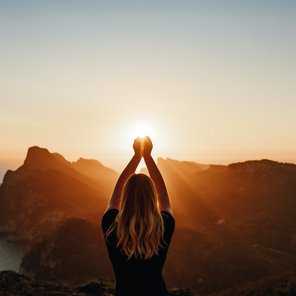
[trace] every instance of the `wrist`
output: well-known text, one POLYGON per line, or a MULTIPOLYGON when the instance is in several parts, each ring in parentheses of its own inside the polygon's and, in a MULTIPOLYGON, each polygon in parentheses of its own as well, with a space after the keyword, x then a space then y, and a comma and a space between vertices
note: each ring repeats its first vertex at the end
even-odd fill
POLYGON ((143 155, 144 159, 148 159, 153 157, 150 155, 152 154, 148 153, 143 155))
POLYGON ((135 153, 133 157, 138 160, 141 160, 142 156, 141 154, 137 153, 135 153))

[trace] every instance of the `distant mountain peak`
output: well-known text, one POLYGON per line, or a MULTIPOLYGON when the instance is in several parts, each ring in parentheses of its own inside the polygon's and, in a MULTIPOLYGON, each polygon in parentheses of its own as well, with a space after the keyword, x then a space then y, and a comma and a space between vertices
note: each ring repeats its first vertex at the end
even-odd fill
POLYGON ((112 169, 104 165, 99 161, 95 159, 93 159, 79 158, 78 160, 71 163, 72 167, 74 168, 80 172, 93 178, 98 178, 96 177, 102 178, 103 176, 108 177, 112 176, 117 177, 117 173, 112 169), (103 174, 102 176, 102 172, 104 172, 103 174))
POLYGON ((47 150, 49 149, 38 147, 40 146, 31 146, 33 147, 29 147, 25 161, 25 164, 30 164, 43 159, 51 157, 51 153, 47 150))
POLYGON ((205 164, 201 164, 193 161, 183 160, 178 160, 170 158, 169 157, 165 158, 160 157, 158 158, 157 159, 157 164, 160 166, 165 166, 176 167, 174 166, 180 167, 181 165, 182 169, 184 169, 188 171, 193 172, 203 170, 205 170, 209 168, 209 165, 205 164))
POLYGON ((77 161, 72 162, 72 164, 85 164, 98 166, 103 167, 105 167, 101 162, 95 159, 89 159, 80 157, 77 161))
POLYGON ((242 169, 251 170, 249 169, 258 170, 265 170, 279 168, 285 168, 296 169, 296 165, 292 163, 285 163, 267 159, 262 159, 260 160, 250 160, 243 162, 239 162, 230 164, 227 166, 231 169, 236 169, 240 170, 242 169))
POLYGON ((24 160, 24 165, 36 166, 40 167, 41 166, 51 166, 56 163, 59 162, 63 163, 67 163, 66 159, 61 155, 57 153, 50 153, 48 149, 39 147, 40 146, 33 146, 28 149, 25 161, 24 160))

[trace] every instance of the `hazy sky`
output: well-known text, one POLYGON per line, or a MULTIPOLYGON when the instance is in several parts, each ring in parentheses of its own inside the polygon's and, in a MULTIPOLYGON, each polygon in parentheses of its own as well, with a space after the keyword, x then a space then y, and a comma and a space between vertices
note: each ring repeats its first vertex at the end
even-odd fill
POLYGON ((29 146, 38 145, 60 153, 70 160, 74 160, 81 156, 87 158, 96 158, 107 165, 119 168, 126 162, 131 154, 130 147, 133 135, 131 131, 140 120, 150 125, 155 146, 155 156, 170 157, 182 160, 223 163, 262 158, 296 162, 296 1, 277 0, 189 1, 36 1, 0 0, 0 158, 23 158, 29 146))

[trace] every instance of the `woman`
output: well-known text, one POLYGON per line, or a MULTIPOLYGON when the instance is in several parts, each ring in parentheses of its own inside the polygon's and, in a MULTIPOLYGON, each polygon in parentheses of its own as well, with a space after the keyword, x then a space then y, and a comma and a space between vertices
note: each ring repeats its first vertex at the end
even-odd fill
POLYGON ((164 181, 151 155, 153 146, 149 136, 144 139, 137 138, 134 142, 133 147, 135 154, 121 174, 115 186, 114 191, 110 199, 107 209, 102 218, 102 227, 110 259, 112 264, 116 279, 116 283, 115 296, 162 296, 167 295, 167 291, 165 283, 162 276, 162 269, 165 262, 168 249, 175 227, 175 223, 169 198, 164 181), (135 174, 135 171, 142 157, 143 156, 151 178, 143 174, 135 174))

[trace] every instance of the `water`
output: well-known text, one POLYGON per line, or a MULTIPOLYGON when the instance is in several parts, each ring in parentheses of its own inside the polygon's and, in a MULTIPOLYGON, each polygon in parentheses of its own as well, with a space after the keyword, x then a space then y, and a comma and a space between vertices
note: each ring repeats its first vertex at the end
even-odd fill
POLYGON ((21 246, 17 244, 11 243, 6 241, 5 238, 0 237, 0 271, 5 270, 10 270, 19 271, 19 269, 22 257, 24 253, 24 247, 21 246))

